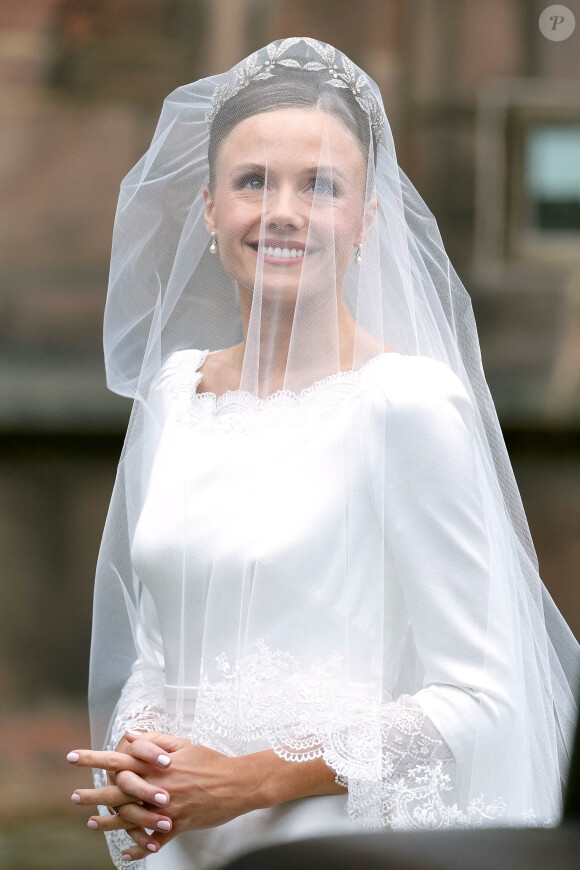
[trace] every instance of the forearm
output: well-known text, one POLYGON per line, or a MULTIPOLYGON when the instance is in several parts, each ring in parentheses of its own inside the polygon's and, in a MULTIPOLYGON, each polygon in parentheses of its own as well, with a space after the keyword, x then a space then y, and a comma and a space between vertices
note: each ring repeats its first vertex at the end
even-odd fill
POLYGON ((249 796, 253 808, 262 808, 274 806, 281 803, 303 797, 340 794, 348 790, 335 782, 336 773, 320 758, 304 762, 292 762, 282 759, 272 750, 265 750, 240 757, 239 761, 251 792, 249 796))

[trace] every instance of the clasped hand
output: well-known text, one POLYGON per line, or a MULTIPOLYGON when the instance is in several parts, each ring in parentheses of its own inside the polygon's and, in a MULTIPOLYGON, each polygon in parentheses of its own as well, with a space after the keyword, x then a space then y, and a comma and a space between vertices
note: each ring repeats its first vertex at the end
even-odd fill
POLYGON ((176 835, 186 830, 217 826, 259 806, 258 781, 248 756, 231 758, 201 745, 192 745, 188 739, 157 733, 127 732, 114 751, 75 750, 67 756, 69 762, 78 766, 107 770, 108 785, 102 788, 74 790, 71 800, 82 806, 104 805, 118 808, 118 814, 91 816, 87 824, 89 828, 102 831, 125 829, 137 844, 122 855, 125 861, 140 859, 158 850, 176 835))

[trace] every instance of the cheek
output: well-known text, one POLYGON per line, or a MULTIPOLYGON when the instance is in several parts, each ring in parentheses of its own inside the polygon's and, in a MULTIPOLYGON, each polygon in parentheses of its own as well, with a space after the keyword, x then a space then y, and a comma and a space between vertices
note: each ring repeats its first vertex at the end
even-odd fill
POLYGON ((251 251, 245 246, 255 228, 256 237, 259 233, 261 213, 261 205, 243 202, 231 197, 222 197, 216 204, 219 254, 222 266, 235 280, 244 281, 251 278, 247 271, 251 264, 251 251))
POLYGON ((220 233, 233 239, 239 238, 249 231, 257 223, 259 227, 262 210, 262 202, 258 196, 252 199, 233 196, 231 194, 220 197, 216 202, 216 216, 220 233))
POLYGON ((234 210, 230 209, 224 209, 218 218, 218 226, 217 231, 219 243, 222 250, 234 244, 240 235, 240 230, 239 221, 234 210))
POLYGON ((342 254, 349 256, 353 245, 355 244, 357 236, 360 232, 360 220, 357 218, 360 210, 360 203, 356 202, 351 202, 333 210, 323 222, 325 228, 324 232, 329 240, 334 242, 333 246, 337 255, 342 254))

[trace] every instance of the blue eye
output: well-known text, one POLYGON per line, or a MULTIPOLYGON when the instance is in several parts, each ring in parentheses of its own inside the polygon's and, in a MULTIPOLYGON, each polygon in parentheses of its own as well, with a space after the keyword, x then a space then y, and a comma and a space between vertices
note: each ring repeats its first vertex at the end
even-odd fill
POLYGON ((321 178, 315 178, 312 183, 312 188, 314 193, 329 195, 334 195, 336 191, 333 184, 329 179, 321 178))
POLYGON ((264 183, 263 177, 255 173, 247 174, 241 177, 235 185, 239 189, 249 188, 251 190, 258 191, 263 189, 264 183))

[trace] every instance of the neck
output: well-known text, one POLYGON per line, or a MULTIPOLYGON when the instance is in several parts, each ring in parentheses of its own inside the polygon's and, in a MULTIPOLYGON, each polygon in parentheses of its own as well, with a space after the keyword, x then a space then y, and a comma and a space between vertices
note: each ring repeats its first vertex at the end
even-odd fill
POLYGON ((267 383, 260 383, 266 393, 282 387, 289 362, 295 366, 298 359, 307 383, 310 372, 315 372, 317 377, 332 373, 338 369, 346 370, 352 367, 356 323, 346 307, 340 291, 326 294, 320 293, 300 303, 300 310, 297 315, 295 299, 283 300, 278 294, 274 296, 263 293, 261 300, 252 311, 253 291, 239 287, 240 300, 244 339, 239 347, 240 363, 244 360, 248 344, 255 343, 257 358, 257 371, 267 373, 267 383), (327 324, 328 331, 326 335, 320 324, 327 324))

